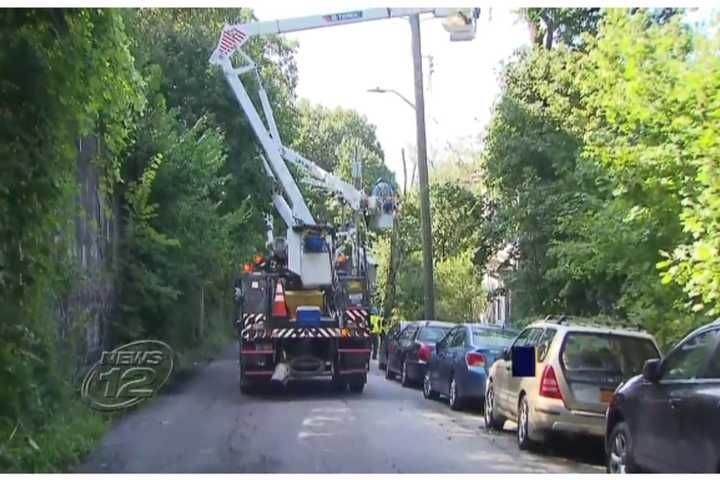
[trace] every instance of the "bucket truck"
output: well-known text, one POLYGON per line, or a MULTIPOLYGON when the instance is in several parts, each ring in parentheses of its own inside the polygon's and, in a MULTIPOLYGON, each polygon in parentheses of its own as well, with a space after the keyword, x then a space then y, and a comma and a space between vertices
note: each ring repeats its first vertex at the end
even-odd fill
POLYGON ((276 380, 284 383, 291 379, 330 378, 337 387, 362 393, 367 377, 370 351, 368 262, 364 243, 357 231, 358 222, 341 231, 315 221, 286 163, 293 164, 306 174, 304 181, 340 198, 356 212, 356 219, 373 218, 379 228, 391 228, 395 209, 392 188, 384 182, 377 184, 370 195, 320 167, 282 143, 269 100, 256 65, 241 47, 253 36, 283 33, 426 13, 445 18, 445 26, 453 40, 465 40, 474 37, 477 9, 398 9, 377 8, 292 19, 225 25, 209 63, 221 68, 260 145, 263 169, 274 185, 271 201, 287 228, 285 237, 274 236, 272 217, 267 218, 269 255, 256 257, 255 262, 244 266, 244 271, 235 284, 235 297, 238 308, 236 323, 239 333, 241 390, 246 393, 258 382, 276 380), (258 112, 243 83, 248 76, 255 78, 262 115, 258 112), (350 244, 352 263, 337 242, 344 239, 350 244))

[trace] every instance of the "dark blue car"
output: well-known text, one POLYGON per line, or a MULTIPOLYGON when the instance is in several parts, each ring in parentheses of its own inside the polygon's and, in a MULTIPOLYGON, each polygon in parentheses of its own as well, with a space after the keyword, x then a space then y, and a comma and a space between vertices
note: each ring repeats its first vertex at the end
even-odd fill
POLYGON ((429 399, 437 399, 440 395, 448 397, 450 408, 457 410, 472 403, 479 406, 483 405, 487 374, 488 370, 494 361, 501 355, 504 348, 510 345, 517 334, 516 331, 486 324, 462 324, 450 330, 446 336, 436 344, 435 352, 430 360, 423 384, 423 395, 429 399))
POLYGON ((720 473, 720 318, 714 322, 692 332, 667 354, 666 358, 646 360, 642 374, 632 378, 619 387, 611 398, 606 414, 606 440, 607 470, 611 473, 627 473, 647 471, 662 473, 720 473))

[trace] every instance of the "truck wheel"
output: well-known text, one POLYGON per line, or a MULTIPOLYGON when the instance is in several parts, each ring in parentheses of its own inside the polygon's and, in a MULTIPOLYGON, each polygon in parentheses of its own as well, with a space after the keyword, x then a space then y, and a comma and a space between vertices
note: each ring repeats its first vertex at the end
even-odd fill
POLYGON ((242 394, 246 395, 250 395, 254 393, 255 391, 255 387, 254 383, 245 378, 241 377, 240 382, 240 390, 242 394))
POLYGON ((346 389, 348 384, 347 384, 346 380, 340 377, 336 377, 338 378, 333 378, 332 383, 332 387, 334 391, 339 392, 344 392, 346 389))
POLYGON ((355 393, 362 393, 365 385, 365 381, 363 380, 354 380, 349 383, 349 388, 350 392, 355 393))

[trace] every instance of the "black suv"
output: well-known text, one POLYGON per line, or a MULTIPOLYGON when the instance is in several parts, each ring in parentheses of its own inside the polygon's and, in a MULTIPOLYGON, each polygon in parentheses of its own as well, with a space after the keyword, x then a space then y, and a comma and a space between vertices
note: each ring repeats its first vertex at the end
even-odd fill
POLYGON ((398 335, 389 338, 387 345, 387 356, 386 379, 393 379, 396 374, 400 374, 402 386, 407 386, 420 383, 423 379, 427 370, 427 365, 435 350, 435 344, 442 339, 455 324, 443 322, 423 320, 411 323, 401 330, 398 335))
POLYGON ((695 472, 720 473, 720 319, 694 331, 673 348, 663 360, 649 360, 645 363, 642 375, 634 377, 618 388, 611 399, 606 416, 606 442, 607 468, 612 474, 647 470, 661 472, 695 472))

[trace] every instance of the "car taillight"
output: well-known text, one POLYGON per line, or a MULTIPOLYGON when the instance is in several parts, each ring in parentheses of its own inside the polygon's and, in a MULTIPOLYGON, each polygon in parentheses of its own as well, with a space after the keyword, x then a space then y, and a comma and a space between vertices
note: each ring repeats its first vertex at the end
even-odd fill
POLYGON ((486 359, 484 355, 480 353, 474 352, 468 352, 465 356, 466 363, 468 367, 478 367, 485 368, 486 359))
POLYGON ((545 368, 542 374, 540 385, 540 396, 551 398, 563 399, 553 367, 549 365, 545 367, 545 368))
POLYGON ((420 347, 418 351, 418 358, 421 360, 428 362, 432 356, 433 352, 433 347, 432 345, 424 344, 420 344, 420 347))

